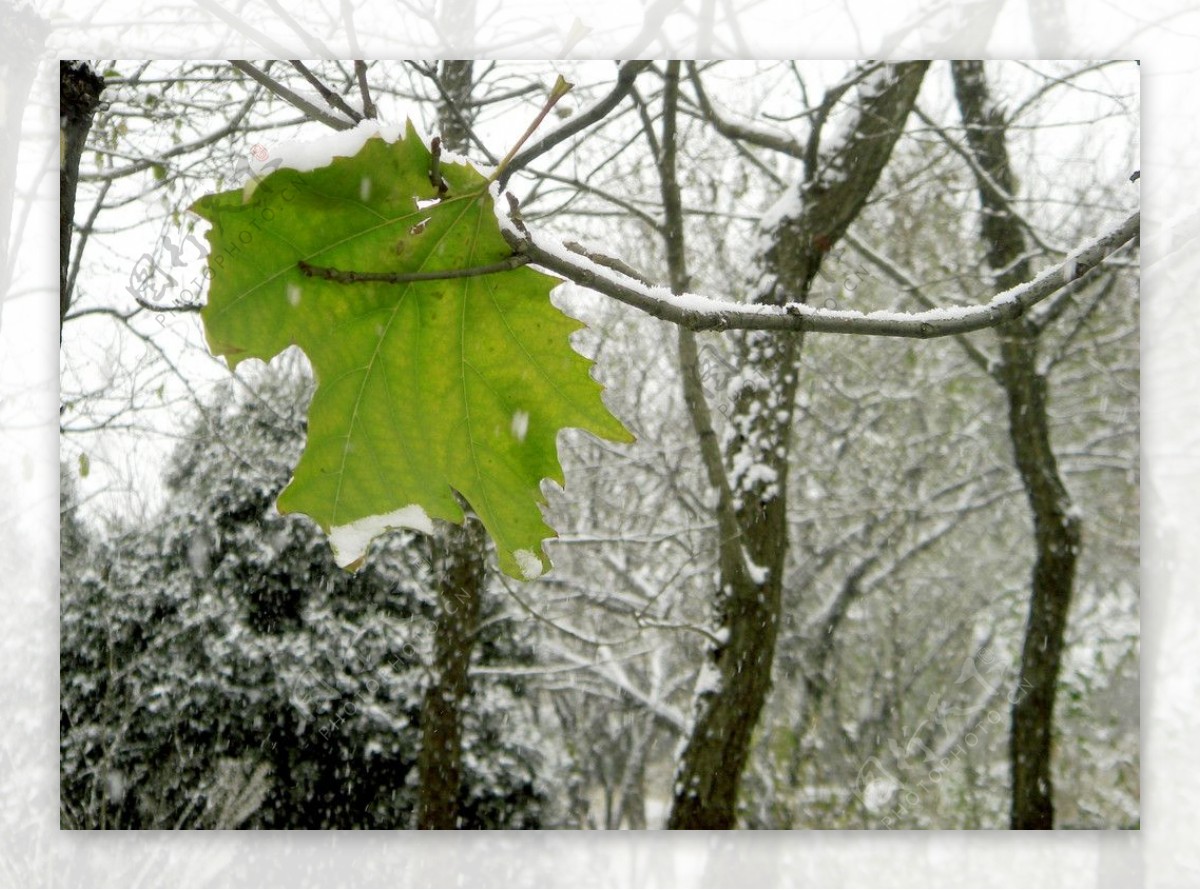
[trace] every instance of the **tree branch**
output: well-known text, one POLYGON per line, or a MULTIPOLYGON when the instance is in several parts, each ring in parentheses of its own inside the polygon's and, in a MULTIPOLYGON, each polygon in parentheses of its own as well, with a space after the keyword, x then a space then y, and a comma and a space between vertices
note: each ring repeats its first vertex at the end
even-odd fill
POLYGON ((472 123, 474 115, 472 109, 478 106, 465 106, 461 97, 455 98, 449 85, 445 83, 435 64, 409 61, 408 66, 429 80, 438 92, 438 103, 447 113, 439 113, 439 124, 444 130, 448 119, 452 118, 462 130, 464 143, 455 150, 461 154, 468 150, 467 142, 472 143, 489 165, 496 165, 497 159, 475 132, 472 123))
MULTIPOLYGON (((678 330, 677 346, 685 405, 697 436, 701 456, 711 485, 717 493, 716 515, 721 535, 720 550, 722 560, 739 559, 744 572, 745 553, 737 541, 741 536, 732 489, 723 461, 708 402, 703 390, 695 332, 681 326, 678 330)), ((679 63, 674 61, 668 64, 663 101, 663 130, 661 148, 655 148, 654 154, 658 161, 664 212, 663 232, 672 294, 684 293, 690 278, 685 247, 682 202, 676 167, 678 143, 677 112, 679 93, 679 63)), ((647 123, 646 136, 654 148, 653 132, 647 123)))
POLYGON ((1059 263, 1049 267, 1028 282, 994 296, 988 303, 971 307, 945 307, 917 313, 886 311, 867 313, 851 310, 830 310, 793 302, 782 306, 762 304, 738 304, 695 294, 673 295, 667 287, 648 288, 633 279, 618 276, 596 264, 571 254, 563 245, 540 239, 503 224, 502 232, 516 254, 556 274, 659 318, 695 331, 742 329, 868 335, 923 339, 955 335, 994 327, 1021 316, 1025 311, 1077 279, 1139 234, 1140 212, 1135 212, 1113 229, 1085 243, 1059 263))
POLYGON ((355 124, 342 118, 330 114, 319 108, 264 72, 243 60, 230 60, 230 64, 313 119, 337 130, 345 130, 353 128, 355 124))
POLYGON ((795 139, 752 128, 726 120, 716 111, 702 85, 699 72, 694 61, 688 61, 689 78, 695 92, 699 109, 704 118, 711 123, 718 133, 730 140, 742 142, 785 154, 797 159, 804 159, 805 149, 795 139))
MULTIPOLYGON (((911 294, 918 303, 929 310, 936 309, 936 304, 924 294, 923 289, 904 271, 899 268, 889 259, 848 232, 844 237, 847 242, 862 256, 880 270, 896 284, 911 294)), ((992 360, 963 334, 956 334, 955 339, 972 362, 987 373, 992 374, 992 360)))
POLYGON ((363 115, 348 105, 342 97, 333 91, 300 60, 289 60, 291 65, 311 84, 332 108, 343 113, 356 123, 363 119, 363 115))
POLYGON ((416 282, 477 277, 514 270, 532 261, 527 256, 514 255, 500 262, 476 267, 409 273, 364 272, 341 270, 330 267, 317 266, 302 260, 297 263, 298 267, 306 276, 320 278, 344 284, 367 283, 378 283, 399 284, 416 282))
POLYGON ((562 142, 602 119, 628 95, 638 74, 652 65, 649 61, 631 61, 623 64, 619 70, 616 83, 611 91, 587 110, 573 115, 567 123, 542 138, 515 156, 508 164, 500 181, 501 189, 512 174, 562 142))
POLYGON ((1032 331, 1041 332, 1057 321, 1075 302, 1074 298, 1102 277, 1112 278, 1114 270, 1095 267, 1063 289, 1051 300, 1042 305, 1026 320, 1032 331))
POLYGON ((148 169, 170 158, 190 153, 218 142, 238 130, 260 95, 257 89, 251 88, 246 99, 224 125, 211 133, 192 141, 178 145, 153 156, 135 161, 124 167, 81 174, 80 181, 108 181, 129 175, 148 169))
POLYGON ((1046 242, 1034 226, 1013 206, 1012 195, 991 177, 972 152, 965 147, 917 106, 913 112, 924 124, 940 137, 944 144, 964 161, 971 170, 982 188, 986 188, 1017 222, 1034 244, 1039 248, 1049 254, 1066 252, 1046 242))
POLYGON ((1081 312, 1070 329, 1056 346, 1053 353, 1046 358, 1041 369, 1041 373, 1046 374, 1068 355, 1069 348, 1077 336, 1081 333, 1102 303, 1106 300, 1114 288, 1118 280, 1117 276, 1109 274, 1106 279, 1090 302, 1081 312))
MULTIPOLYGON (((76 226, 78 239, 72 259, 66 284, 66 299, 69 304, 72 300, 84 250, 94 228, 98 215, 104 204, 105 199, 113 181, 107 179, 102 185, 84 226, 76 226)), ((68 315, 63 318, 63 322, 72 316, 68 315)))
POLYGON ((189 303, 175 303, 167 305, 159 305, 152 303, 140 296, 136 296, 135 301, 138 305, 145 309, 155 313, 176 312, 188 313, 201 311, 204 307, 203 304, 189 303))
POLYGON ((377 110, 371 95, 367 78, 367 67, 365 61, 361 60, 355 60, 355 72, 359 87, 363 103, 363 116, 367 118, 373 119, 377 117, 377 110))

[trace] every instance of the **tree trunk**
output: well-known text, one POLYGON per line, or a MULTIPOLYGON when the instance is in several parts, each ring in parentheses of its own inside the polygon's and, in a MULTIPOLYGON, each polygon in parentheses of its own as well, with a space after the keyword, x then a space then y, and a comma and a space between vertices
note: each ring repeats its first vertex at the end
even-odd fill
POLYGON ((418 762, 419 784, 418 829, 457 829, 462 783, 462 705, 469 692, 469 670, 486 571, 486 535, 481 523, 473 516, 467 516, 463 526, 449 525, 439 528, 433 540, 435 576, 439 586, 439 613, 435 630, 433 680, 423 699, 421 715, 422 742, 418 762))
MULTIPOLYGON (((735 389, 723 462, 718 453, 696 373, 694 340, 681 335, 685 390, 710 477, 719 494, 720 574, 714 617, 720 643, 711 650, 697 692, 694 725, 677 770, 669 829, 727 829, 735 826, 737 795, 755 727, 769 690, 779 620, 787 546, 787 492, 791 430, 803 335, 751 332, 737 338, 738 385, 735 389)), ((792 207, 762 233, 769 243, 759 262, 761 275, 753 301, 777 305, 805 301, 824 257, 860 212, 888 160, 913 105, 928 62, 872 65, 826 95, 808 144, 804 176, 785 199, 792 207), (841 139, 824 151, 820 143, 821 126, 837 102, 856 85, 859 99, 841 139)))
MULTIPOLYGON (((459 808, 462 784, 462 731, 463 703, 469 692, 469 668, 486 580, 487 535, 480 521, 466 510, 463 526, 441 524, 432 540, 434 578, 438 586, 439 613, 435 630, 433 680, 423 699, 421 715, 422 741, 418 764, 419 782, 418 829, 454 829, 459 827, 459 808)), ((473 67, 472 61, 448 61, 441 63, 440 73, 445 99, 438 112, 442 139, 448 150, 465 152, 473 110, 470 101, 473 67)))
POLYGON ((1022 651, 1019 684, 1013 696, 1010 754, 1012 786, 1010 827, 1014 829, 1050 829, 1054 827, 1053 787, 1051 773, 1053 713, 1077 562, 1081 543, 1081 523, 1073 512, 1071 500, 1060 475, 1049 439, 1046 381, 1035 369, 1037 341, 1003 332, 1001 372, 1008 398, 1010 431, 1015 457, 1033 514, 1036 550, 1029 611, 1022 651))
POLYGON ((71 295, 68 289, 71 243, 74 224, 75 200, 80 163, 95 112, 99 105, 104 82, 85 62, 61 61, 60 69, 61 164, 60 169, 60 341, 62 325, 70 305, 71 295))
MULTIPOLYGON (((1053 790, 1051 772, 1053 712, 1081 538, 1081 525, 1059 471, 1050 440, 1046 379, 1037 369, 1039 330, 1025 320, 1016 320, 999 329, 1001 361, 996 373, 1008 399, 1010 433, 1015 459, 1032 512, 1036 551, 1018 687, 1013 695, 1010 758, 1012 789, 1010 824, 1012 829, 1051 829, 1054 823, 1053 790)), ((983 214, 981 232, 997 288, 1006 289, 1031 278, 1023 229, 1008 203, 1015 181, 1007 153, 1004 117, 990 101, 982 62, 954 62, 952 68, 955 92, 972 154, 986 177, 977 176, 983 214)))

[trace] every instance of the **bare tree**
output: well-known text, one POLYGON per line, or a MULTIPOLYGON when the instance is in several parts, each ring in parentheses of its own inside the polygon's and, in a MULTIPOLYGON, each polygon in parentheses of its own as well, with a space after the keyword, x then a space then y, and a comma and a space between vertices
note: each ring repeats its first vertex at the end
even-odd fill
MULTIPOLYGON (((711 651, 712 679, 698 690, 696 722, 678 768, 670 828, 729 828, 734 826, 738 789, 752 734, 768 691, 780 610, 788 538, 786 498, 795 397, 800 374, 801 335, 748 334, 738 341, 738 366, 748 370, 737 390, 731 424, 733 431, 722 464, 698 399, 690 399, 697 432, 707 446, 706 463, 712 484, 718 489, 721 518, 721 573, 714 603, 721 644, 711 651)), ((915 100, 927 63, 909 63, 855 71, 848 80, 825 95, 824 114, 851 86, 859 85, 862 105, 842 140, 821 145, 821 127, 814 127, 805 151, 804 176, 764 232, 767 240, 763 254, 755 259, 762 273, 751 301, 773 305, 805 302, 824 255, 837 242, 860 211, 880 175, 915 100)))
MULTIPOLYGON (((1082 523, 1063 480, 1050 438, 1049 397, 1046 375, 1039 366, 1039 343, 1044 324, 1030 318, 1008 323, 998 330, 1000 361, 995 373, 1006 394, 1013 452, 1033 517, 1036 552, 1019 680, 1012 708, 1011 751, 1011 827, 1015 829, 1050 829, 1055 825, 1051 765, 1054 708, 1067 623, 1082 540, 1082 523)), ((982 62, 956 62, 952 67, 955 92, 975 166, 982 214, 981 237, 996 286, 1005 290, 1027 279, 1031 273, 1025 231, 1010 202, 1016 190, 1006 142, 1006 122, 991 98, 982 62)))

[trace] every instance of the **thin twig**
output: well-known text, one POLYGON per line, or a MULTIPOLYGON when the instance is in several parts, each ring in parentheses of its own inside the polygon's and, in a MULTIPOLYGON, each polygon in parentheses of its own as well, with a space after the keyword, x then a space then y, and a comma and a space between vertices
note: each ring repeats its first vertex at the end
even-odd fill
POLYGON ((99 193, 86 221, 82 227, 75 227, 78 234, 78 238, 66 285, 67 296, 69 304, 73 296, 84 249, 89 239, 99 213, 103 206, 104 201, 114 180, 105 180, 100 188, 99 193))
MULTIPOLYGON (((611 204, 642 222, 653 231, 661 231, 661 223, 653 216, 635 204, 607 192, 584 179, 557 174, 550 171, 538 169, 537 174, 540 181, 560 183, 570 186, 575 190, 572 196, 572 200, 581 192, 595 195, 603 201, 611 204)), ((537 185, 525 199, 527 204, 531 203, 532 197, 536 193, 537 185)), ((754 222, 760 217, 755 216, 754 222)))
MULTIPOLYGON (((276 41, 268 34, 250 25, 246 16, 236 14, 226 9, 216 0, 194 0, 195 4, 220 19, 243 37, 264 50, 274 57, 281 58, 290 52, 288 48, 276 41)), ((323 53, 316 53, 319 57, 323 53)))
MULTIPOLYGON (((782 136, 745 126, 725 119, 716 111, 702 85, 699 72, 694 62, 687 62, 689 78, 695 92, 699 109, 704 118, 713 125, 717 132, 728 139, 743 142, 782 153, 797 159, 803 159, 805 151, 799 142, 789 136, 782 136)), ((808 114, 816 113, 816 109, 811 109, 808 114)))
POLYGON ((1062 254, 1066 251, 1045 241, 1036 229, 1013 205, 1013 196, 1009 194, 989 175, 972 152, 961 144, 918 106, 914 106, 913 112, 924 124, 938 136, 949 149, 963 159, 983 188, 993 194, 1005 207, 1007 211, 1026 233, 1037 247, 1049 254, 1062 254))
POLYGON ((545 136, 511 159, 500 180, 501 189, 513 173, 523 168, 561 142, 601 120, 628 95, 638 74, 652 65, 650 61, 631 61, 623 64, 619 70, 616 83, 611 91, 587 110, 573 115, 567 123, 545 136))
POLYGON ((563 243, 567 249, 588 259, 595 264, 612 269, 649 287, 654 287, 653 282, 622 260, 586 248, 577 241, 568 241, 563 243))
MULTIPOLYGON (((719 555, 722 574, 733 571, 744 576, 746 571, 744 550, 741 545, 743 531, 734 506, 733 490, 725 467, 700 373, 697 343, 693 331, 681 326, 677 332, 677 347, 685 405, 698 440, 701 456, 710 484, 718 496, 715 513, 720 532, 719 555)), ((663 96, 661 147, 654 152, 658 165, 664 215, 663 233, 672 292, 677 295, 684 291, 690 278, 687 267, 681 191, 677 173, 678 137, 679 61, 671 61, 667 67, 663 96)), ((647 139, 654 143, 652 130, 647 123, 647 139)))
MULTIPOLYGON (((441 102, 453 115, 463 128, 470 142, 474 145, 480 156, 490 165, 495 165, 496 157, 488 148, 476 133, 472 125, 470 117, 459 107, 459 102, 451 93, 443 82, 434 65, 430 64, 422 64, 415 61, 407 61, 407 65, 429 80, 437 91, 441 102)), ((463 149, 456 149, 461 153, 463 149)))
POLYGON ((155 313, 173 312, 190 313, 199 312, 204 308, 204 304, 188 303, 176 303, 168 305, 159 305, 152 303, 140 296, 135 296, 135 302, 143 308, 155 313))
POLYGON ((342 130, 351 129, 355 124, 332 115, 319 108, 264 72, 241 60, 230 60, 231 65, 297 108, 314 120, 325 124, 333 129, 342 130))
POLYGON ((305 45, 314 58, 321 59, 329 59, 336 54, 313 33, 315 29, 303 26, 286 10, 278 0, 265 0, 266 5, 272 9, 288 27, 305 45))
POLYGON ((372 99, 367 79, 367 66, 364 60, 355 60, 355 71, 363 104, 363 115, 369 119, 375 119, 377 116, 377 109, 372 99))
MULTIPOLYGON (((80 175, 80 181, 105 181, 123 177, 152 167, 170 158, 190 153, 222 140, 241 128, 242 123, 259 98, 260 93, 257 88, 251 88, 248 92, 248 96, 225 124, 211 133, 192 141, 186 142, 148 158, 142 158, 124 167, 80 175)), ((242 131, 249 132, 253 127, 245 127, 242 131)))
POLYGON ((356 123, 363 119, 363 115, 354 109, 339 95, 333 91, 300 60, 289 60, 290 64, 312 85, 331 107, 345 114, 356 123))
MULTIPOLYGON (((936 304, 924 294, 923 289, 904 271, 900 269, 888 258, 856 237, 848 231, 844 238, 858 253, 880 270, 897 285, 910 293, 921 306, 927 309, 936 309, 936 304)), ((964 335, 960 334, 955 337, 960 346, 975 365, 989 374, 993 374, 993 361, 964 335)))
POLYGON ((1108 275, 1106 279, 1093 298, 1074 321, 1070 330, 1062 338, 1051 355, 1047 356, 1043 363, 1042 373, 1046 374, 1068 355, 1069 346, 1084 329, 1100 306, 1114 289, 1118 279, 1116 275, 1108 275))
POLYGON ((1051 300, 1039 306, 1037 311, 1030 315, 1027 321, 1033 331, 1041 332, 1057 321, 1070 306, 1075 304, 1075 297, 1102 277, 1113 278, 1113 270, 1094 266, 1089 272, 1064 289, 1051 300))

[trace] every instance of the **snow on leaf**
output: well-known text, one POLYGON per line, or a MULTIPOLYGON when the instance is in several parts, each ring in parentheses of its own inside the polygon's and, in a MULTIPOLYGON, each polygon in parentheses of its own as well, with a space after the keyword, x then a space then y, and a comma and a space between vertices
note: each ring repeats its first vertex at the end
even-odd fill
POLYGON ((541 559, 532 551, 524 549, 520 549, 513 553, 523 578, 527 580, 531 580, 538 577, 543 573, 544 569, 541 559))
POLYGON ((205 196, 192 209, 209 222, 211 288, 202 316, 210 349, 234 366, 249 357, 267 361, 294 343, 308 355, 318 384, 310 408, 306 447, 278 504, 281 512, 305 512, 330 533, 340 565, 354 564, 375 534, 396 525, 426 529, 431 519, 463 521, 456 492, 468 502, 496 542, 501 569, 516 578, 537 577, 549 567, 541 542, 555 533, 541 518, 543 478, 564 482, 555 444, 559 429, 574 426, 615 441, 630 442, 633 436, 606 409, 587 360, 572 350, 568 337, 582 325, 554 308, 548 295, 560 280, 525 267, 471 277, 404 282, 353 282, 306 276, 299 263, 346 272, 403 274, 440 272, 493 265, 512 254, 500 232, 487 179, 467 163, 441 161, 440 170, 450 190, 440 201, 430 179, 431 154, 410 124, 397 142, 371 135, 355 153, 307 170, 282 168, 262 179, 248 197, 241 189, 205 196))
POLYGON ((339 566, 347 567, 360 559, 372 539, 388 529, 408 528, 429 533, 433 531, 432 522, 424 510, 417 504, 411 504, 385 515, 369 516, 329 529, 329 539, 339 566))

